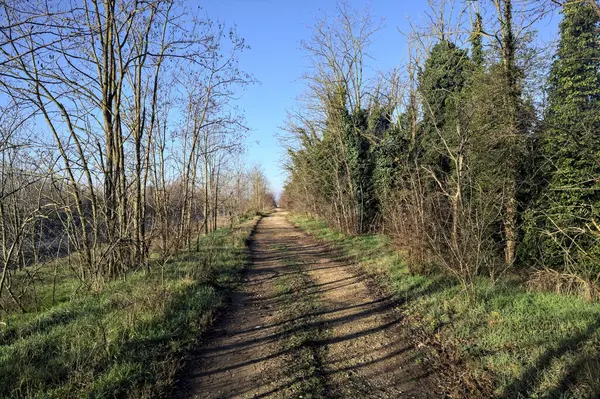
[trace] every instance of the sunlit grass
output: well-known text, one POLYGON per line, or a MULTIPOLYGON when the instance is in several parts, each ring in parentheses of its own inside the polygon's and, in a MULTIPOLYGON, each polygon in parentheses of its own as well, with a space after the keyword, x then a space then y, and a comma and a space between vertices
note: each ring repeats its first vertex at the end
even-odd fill
POLYGON ((445 370, 456 394, 466 396, 489 396, 511 398, 591 398, 600 396, 600 304, 587 302, 577 297, 548 293, 528 291, 514 282, 498 282, 494 284, 488 279, 480 278, 475 283, 475 295, 466 295, 459 284, 448 277, 440 275, 426 276, 411 274, 397 251, 393 249, 389 238, 380 235, 346 236, 332 230, 323 222, 295 216, 291 219, 301 228, 318 238, 326 240, 354 258, 367 272, 372 274, 389 292, 404 301, 403 310, 406 316, 407 325, 415 330, 413 335, 432 352, 439 364, 452 364, 460 366, 445 370))
POLYGON ((9 315, 0 328, 0 397, 151 397, 163 395, 168 392, 185 353, 212 321, 216 312, 224 302, 226 294, 238 281, 240 273, 247 261, 245 242, 254 223, 250 222, 235 230, 223 229, 201 239, 200 252, 185 252, 164 263, 156 261, 150 271, 141 271, 128 275, 126 279, 110 282, 98 293, 77 289, 79 282, 64 271, 66 265, 48 264, 38 272, 39 280, 36 285, 39 300, 30 299, 26 305, 27 313, 9 315), (54 269, 63 271, 55 280, 54 269))

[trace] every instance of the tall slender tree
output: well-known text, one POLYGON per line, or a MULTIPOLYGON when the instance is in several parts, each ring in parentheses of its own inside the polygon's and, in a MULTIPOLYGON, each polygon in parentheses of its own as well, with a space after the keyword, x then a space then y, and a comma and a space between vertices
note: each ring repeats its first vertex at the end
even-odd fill
POLYGON ((483 22, 481 14, 478 11, 475 15, 475 20, 473 26, 473 30, 470 39, 472 50, 471 57, 473 62, 477 67, 481 67, 484 61, 483 54, 483 45, 482 41, 483 27, 483 22))

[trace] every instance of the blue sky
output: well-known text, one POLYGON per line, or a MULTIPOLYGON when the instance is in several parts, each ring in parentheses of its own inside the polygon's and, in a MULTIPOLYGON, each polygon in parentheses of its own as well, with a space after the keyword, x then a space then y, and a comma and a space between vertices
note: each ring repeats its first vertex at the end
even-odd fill
MULTIPOLYGON (((285 176, 280 166, 283 152, 278 143, 276 136, 286 119, 286 111, 295 106, 295 100, 304 90, 303 83, 298 79, 308 66, 308 61, 300 47, 300 42, 311 37, 310 27, 325 14, 334 16, 336 9, 336 0, 202 0, 202 7, 207 16, 237 26, 239 33, 251 48, 240 56, 240 66, 246 71, 254 75, 261 83, 247 89, 237 103, 243 109, 250 128, 247 157, 249 164, 261 164, 276 193, 280 193, 284 182, 285 176)), ((353 0, 348 2, 356 9, 361 9, 368 5, 375 21, 383 20, 384 26, 376 35, 374 43, 369 52, 373 59, 368 62, 372 70, 387 71, 404 63, 406 52, 406 39, 400 32, 409 32, 409 22, 420 25, 426 23, 425 12, 428 8, 426 1, 376 0, 369 2, 353 0)), ((550 39, 555 33, 557 17, 543 23, 540 29, 543 38, 550 39)))

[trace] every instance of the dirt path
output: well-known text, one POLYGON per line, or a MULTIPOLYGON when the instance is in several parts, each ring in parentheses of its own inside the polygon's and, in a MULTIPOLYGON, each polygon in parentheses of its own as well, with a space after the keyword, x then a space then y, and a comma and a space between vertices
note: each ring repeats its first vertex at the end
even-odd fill
POLYGON ((292 226, 284 212, 277 212, 262 219, 257 227, 252 246, 252 262, 243 291, 235 295, 232 308, 216 330, 214 336, 193 361, 173 397, 180 398, 436 398, 434 378, 420 364, 420 353, 407 342, 400 324, 400 316, 391 301, 374 295, 357 269, 324 245, 292 226))

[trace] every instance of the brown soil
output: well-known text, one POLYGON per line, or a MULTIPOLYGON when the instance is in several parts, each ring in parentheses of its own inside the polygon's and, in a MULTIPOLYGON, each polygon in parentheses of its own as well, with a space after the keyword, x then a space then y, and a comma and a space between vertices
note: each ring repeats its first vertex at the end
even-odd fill
POLYGON ((279 398, 302 397, 369 398, 426 398, 441 397, 435 390, 435 378, 422 364, 420 351, 412 346, 401 324, 402 315, 395 307, 392 300, 375 293, 369 287, 369 281, 358 268, 322 243, 297 229, 288 221, 286 212, 277 212, 262 219, 257 227, 251 247, 252 267, 248 270, 243 290, 235 294, 231 308, 218 326, 209 342, 197 353, 173 396, 177 398, 279 398), (292 333, 286 326, 295 321, 286 320, 282 294, 277 292, 278 281, 293 273, 301 273, 312 287, 312 295, 317 297, 317 311, 304 316, 308 322, 303 328, 315 328, 327 332, 309 344, 314 347, 311 372, 322 384, 321 389, 312 393, 303 392, 299 394, 294 387, 298 382, 292 370, 295 354, 286 343, 292 333), (291 263, 302 267, 290 267, 291 263))

